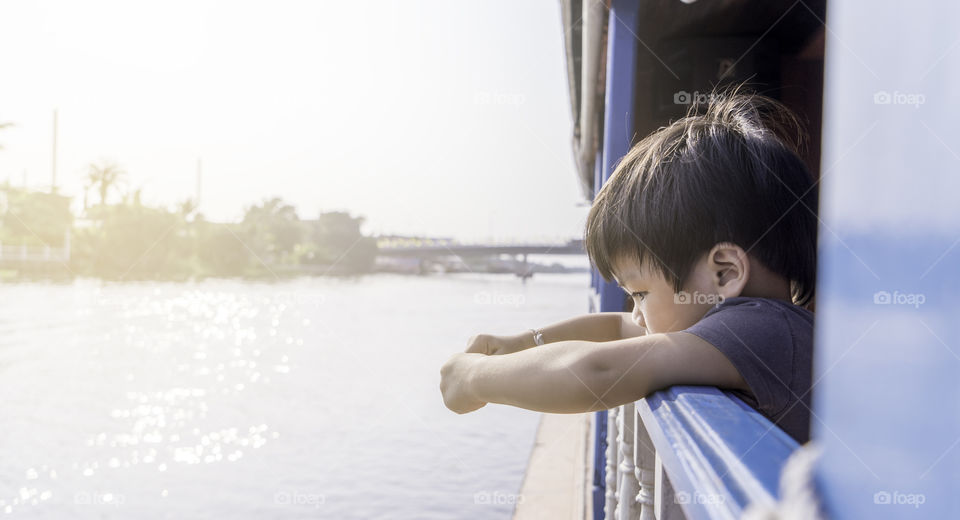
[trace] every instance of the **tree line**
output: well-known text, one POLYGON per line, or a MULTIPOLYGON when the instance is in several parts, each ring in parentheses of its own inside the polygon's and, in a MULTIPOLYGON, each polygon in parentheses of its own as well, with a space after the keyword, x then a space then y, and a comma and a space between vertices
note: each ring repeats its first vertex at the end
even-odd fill
POLYGON ((267 277, 306 273, 351 274, 372 271, 377 252, 376 239, 360 232, 364 218, 340 211, 322 212, 314 219, 301 219, 296 209, 279 198, 269 198, 248 206, 241 221, 225 223, 206 220, 193 199, 186 199, 172 208, 143 204, 140 190, 124 190, 126 173, 113 162, 93 163, 88 167, 81 214, 72 215, 69 197, 14 187, 8 182, 0 187, 0 245, 64 248, 69 240, 70 256, 67 267, 72 275, 118 280, 185 279, 222 276, 267 277))

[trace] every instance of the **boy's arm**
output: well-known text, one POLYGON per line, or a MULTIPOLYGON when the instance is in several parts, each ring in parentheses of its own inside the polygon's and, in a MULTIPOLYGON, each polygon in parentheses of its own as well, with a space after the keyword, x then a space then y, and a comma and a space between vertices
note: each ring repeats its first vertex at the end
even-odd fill
POLYGON ((455 354, 441 370, 441 389, 448 408, 459 413, 471 412, 487 403, 500 403, 548 413, 580 413, 607 409, 643 398, 654 391, 677 384, 708 385, 728 388, 749 389, 740 374, 724 355, 709 343, 695 335, 683 331, 663 334, 653 334, 600 343, 577 341, 557 342, 503 356, 486 356, 479 354, 455 354))
MULTIPOLYGON (((540 329, 544 343, 550 343, 574 340, 596 342, 607 342, 640 335, 646 331, 633 322, 632 314, 627 312, 599 312, 577 316, 545 326, 540 329)), ((479 334, 470 338, 466 352, 486 354, 506 354, 518 352, 535 346, 533 335, 529 330, 512 336, 497 336, 485 334, 479 334)))
POLYGON ((632 314, 628 312, 596 312, 573 317, 541 328, 544 342, 549 343, 575 340, 597 342, 604 342, 617 340, 642 334, 644 330, 633 323, 632 314))

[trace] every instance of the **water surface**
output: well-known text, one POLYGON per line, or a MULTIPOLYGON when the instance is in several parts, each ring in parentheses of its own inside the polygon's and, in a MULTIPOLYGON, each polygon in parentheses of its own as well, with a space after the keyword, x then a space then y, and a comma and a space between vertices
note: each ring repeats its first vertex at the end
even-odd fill
POLYGON ((428 277, 377 275, 354 278, 308 278, 270 283, 217 280, 194 283, 106 283, 84 280, 67 285, 21 284, 0 286, 0 388, 4 426, 0 431, 0 515, 35 518, 509 518, 533 442, 539 414, 494 404, 462 417, 445 409, 438 390, 440 365, 475 332, 512 333, 585 312, 588 274, 537 275, 525 285, 511 275, 455 275, 428 277))

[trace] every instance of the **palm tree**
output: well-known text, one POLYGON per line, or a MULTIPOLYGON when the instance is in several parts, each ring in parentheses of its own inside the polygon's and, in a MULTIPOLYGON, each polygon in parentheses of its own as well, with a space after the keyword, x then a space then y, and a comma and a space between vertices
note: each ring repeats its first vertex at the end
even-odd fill
POLYGON ((100 199, 100 205, 104 205, 108 194, 111 189, 115 188, 124 180, 126 173, 122 168, 113 161, 101 160, 100 163, 92 163, 88 166, 87 183, 86 190, 94 189, 98 192, 100 199))
POLYGON ((198 205, 194 198, 187 198, 178 204, 178 211, 182 217, 186 219, 192 215, 198 209, 198 205))

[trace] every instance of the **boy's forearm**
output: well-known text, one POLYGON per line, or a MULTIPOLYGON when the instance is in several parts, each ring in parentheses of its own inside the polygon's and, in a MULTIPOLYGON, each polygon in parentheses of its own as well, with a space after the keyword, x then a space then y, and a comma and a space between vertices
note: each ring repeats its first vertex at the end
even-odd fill
POLYGON ((617 312, 602 312, 582 315, 571 318, 545 326, 540 329, 545 343, 550 343, 564 341, 578 341, 603 342, 621 339, 621 326, 623 313, 617 312))
POLYGON ((490 356, 478 359, 472 369, 469 382, 472 394, 483 402, 505 404, 548 413, 580 413, 606 409, 623 403, 623 395, 635 395, 637 390, 623 388, 628 385, 635 388, 638 380, 621 381, 626 371, 633 369, 615 361, 616 352, 597 343, 581 341, 565 341, 543 345, 538 348, 501 356, 490 356), (615 384, 620 387, 608 397, 615 384))

